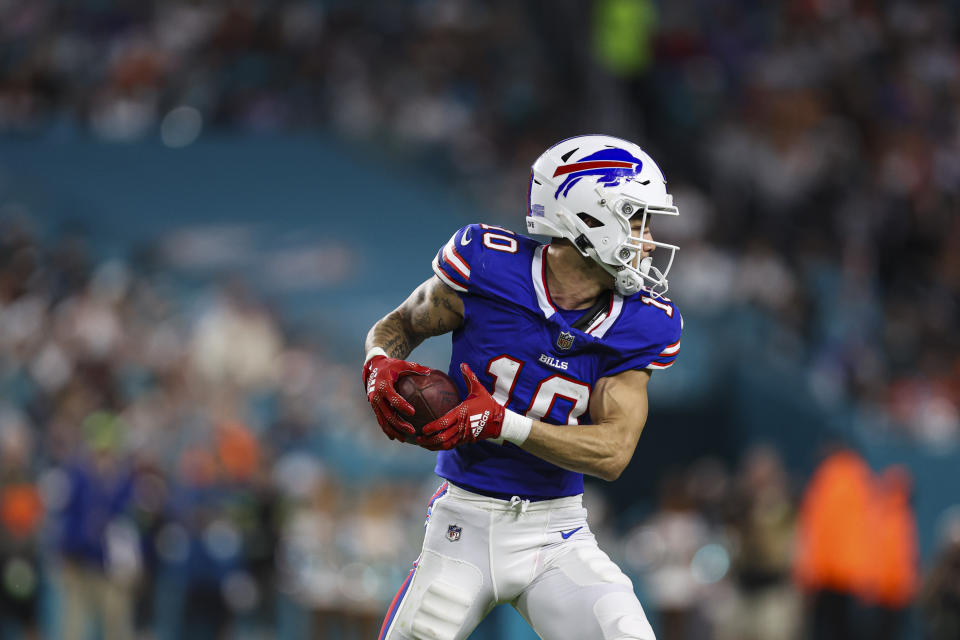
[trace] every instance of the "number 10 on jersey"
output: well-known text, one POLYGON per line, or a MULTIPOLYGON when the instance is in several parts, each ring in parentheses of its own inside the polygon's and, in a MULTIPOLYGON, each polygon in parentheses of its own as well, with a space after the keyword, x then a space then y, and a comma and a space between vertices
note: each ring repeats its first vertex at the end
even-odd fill
MULTIPOLYGON (((536 420, 541 420, 552 412, 557 399, 567 400, 570 405, 564 423, 571 425, 579 424, 579 418, 587 411, 591 389, 590 385, 559 374, 553 374, 541 380, 538 384, 528 407, 522 414, 536 420)), ((504 405, 508 405, 512 398, 519 375, 526 363, 506 355, 502 355, 491 359, 485 371, 494 378, 493 399, 504 405)))

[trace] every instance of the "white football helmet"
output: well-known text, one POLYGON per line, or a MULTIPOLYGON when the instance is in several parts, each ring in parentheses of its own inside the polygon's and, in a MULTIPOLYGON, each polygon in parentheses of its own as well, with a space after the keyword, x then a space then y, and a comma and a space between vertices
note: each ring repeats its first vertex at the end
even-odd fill
POLYGON ((664 294, 668 288, 667 277, 678 246, 633 236, 630 219, 642 214, 643 229, 647 229, 652 215, 678 216, 679 212, 667 191, 663 174, 651 157, 635 144, 615 137, 596 134, 569 138, 551 147, 538 158, 532 167, 528 199, 527 229, 530 233, 568 239, 585 256, 594 260, 614 277, 617 293, 630 296, 643 288, 656 297, 664 294), (658 247, 656 267, 652 257, 643 255, 644 245, 658 247))

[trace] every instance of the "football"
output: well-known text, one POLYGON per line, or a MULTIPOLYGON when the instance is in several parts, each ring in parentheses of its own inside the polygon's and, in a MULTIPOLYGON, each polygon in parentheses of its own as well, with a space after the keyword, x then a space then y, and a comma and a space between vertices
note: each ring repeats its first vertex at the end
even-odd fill
POLYGON ((410 424, 416 428, 418 434, 423 426, 448 412, 460 403, 459 393, 452 379, 442 371, 432 368, 428 375, 407 375, 400 377, 395 387, 396 391, 414 407, 416 413, 409 417, 401 414, 410 424))

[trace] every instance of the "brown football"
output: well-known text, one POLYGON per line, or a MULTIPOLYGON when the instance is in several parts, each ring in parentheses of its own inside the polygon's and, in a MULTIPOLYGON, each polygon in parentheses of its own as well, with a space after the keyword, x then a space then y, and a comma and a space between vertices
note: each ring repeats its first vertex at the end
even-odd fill
POLYGON ((442 371, 432 368, 428 375, 418 375, 414 374, 401 376, 395 386, 396 391, 415 407, 415 416, 400 415, 416 428, 418 433, 423 426, 448 412, 460 403, 459 393, 452 379, 442 371))

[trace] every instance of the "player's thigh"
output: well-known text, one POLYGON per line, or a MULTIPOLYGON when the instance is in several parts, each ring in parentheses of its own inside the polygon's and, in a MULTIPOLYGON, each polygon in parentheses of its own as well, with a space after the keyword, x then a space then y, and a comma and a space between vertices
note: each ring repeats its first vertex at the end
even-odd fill
POLYGON ((407 578, 388 610, 379 637, 384 640, 459 640, 467 637, 494 605, 489 573, 487 530, 482 524, 489 516, 448 499, 441 499, 434 504, 426 529, 423 548, 416 567, 407 578))
POLYGON ((655 635, 633 590, 631 581, 597 546, 593 539, 577 545, 558 559, 532 583, 514 604, 543 640, 565 640, 571 638, 582 640, 655 640, 655 635))

